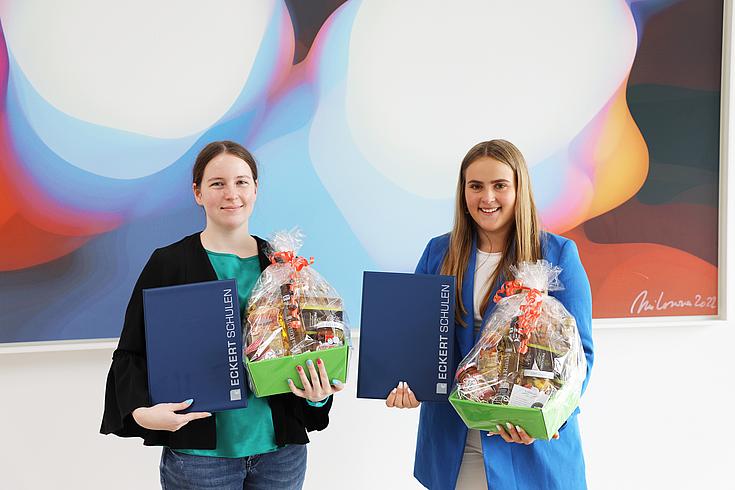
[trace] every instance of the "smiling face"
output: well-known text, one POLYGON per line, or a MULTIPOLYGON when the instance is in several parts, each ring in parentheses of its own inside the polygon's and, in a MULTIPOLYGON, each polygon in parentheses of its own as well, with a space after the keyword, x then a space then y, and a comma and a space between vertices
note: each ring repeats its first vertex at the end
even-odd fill
POLYGON ((204 208, 207 221, 207 228, 215 227, 224 230, 232 230, 246 226, 256 200, 257 190, 257 182, 254 178, 250 168, 246 162, 237 156, 227 153, 221 153, 210 160, 206 166, 199 186, 193 184, 193 190, 196 202, 204 208))
POLYGON ((478 228, 478 245, 483 251, 502 252, 515 219, 516 187, 516 180, 514 171, 510 166, 490 157, 484 156, 475 160, 466 168, 464 176, 464 186, 465 202, 468 211, 478 228))

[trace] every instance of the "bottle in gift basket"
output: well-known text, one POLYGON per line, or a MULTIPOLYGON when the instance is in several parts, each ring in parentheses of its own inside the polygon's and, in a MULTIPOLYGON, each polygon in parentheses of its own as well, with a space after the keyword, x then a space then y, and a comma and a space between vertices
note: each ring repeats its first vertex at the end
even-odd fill
POLYGON ((296 294, 294 283, 291 282, 281 285, 280 290, 284 306, 282 312, 282 319, 288 344, 287 353, 291 355, 301 353, 306 337, 296 294))
MULTIPOLYGON (((297 255, 303 236, 296 229, 289 232, 278 232, 271 237, 270 265, 264 270, 253 289, 248 305, 244 328, 246 362, 253 390, 257 396, 266 396, 290 391, 286 380, 295 376, 296 367, 321 358, 327 368, 330 378, 345 382, 349 344, 349 331, 343 309, 342 299, 323 277, 312 266, 313 258, 307 259, 297 255)), ((301 388, 300 380, 297 376, 293 381, 297 388, 301 388)))
POLYGON ((517 317, 510 322, 510 327, 507 332, 502 338, 497 349, 500 357, 499 370, 497 375, 499 383, 496 395, 492 398, 492 403, 507 405, 510 399, 512 389, 518 379, 521 356, 520 352, 521 346, 521 334, 517 324, 517 317))

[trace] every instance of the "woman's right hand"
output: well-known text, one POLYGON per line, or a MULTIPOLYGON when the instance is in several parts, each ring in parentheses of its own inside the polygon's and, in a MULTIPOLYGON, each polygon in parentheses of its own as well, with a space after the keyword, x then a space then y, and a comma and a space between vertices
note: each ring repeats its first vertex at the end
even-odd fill
POLYGON ((406 382, 401 381, 396 388, 391 391, 386 400, 386 407, 405 408, 416 408, 421 404, 416 398, 414 394, 406 382))
POLYGON ((174 432, 193 420, 209 417, 212 414, 208 412, 192 412, 184 414, 180 414, 175 412, 183 410, 190 406, 194 400, 190 399, 179 403, 160 403, 150 407, 139 407, 132 412, 132 416, 137 424, 144 428, 152 430, 165 430, 174 432))

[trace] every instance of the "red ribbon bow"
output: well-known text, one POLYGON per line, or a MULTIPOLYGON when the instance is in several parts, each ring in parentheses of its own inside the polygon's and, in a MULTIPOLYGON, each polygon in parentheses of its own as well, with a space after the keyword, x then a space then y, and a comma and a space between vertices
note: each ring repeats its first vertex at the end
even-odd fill
POLYGON ((300 256, 296 256, 293 251, 280 251, 273 254, 271 258, 271 264, 282 263, 290 264, 295 271, 292 277, 302 270, 306 266, 313 264, 315 258, 311 257, 307 260, 306 258, 300 256))
POLYGON ((517 327, 521 337, 521 345, 518 353, 525 354, 528 348, 527 346, 531 333, 536 329, 537 321, 540 316, 541 299, 543 295, 542 291, 524 286, 517 280, 505 282, 499 289, 494 297, 494 302, 497 303, 505 296, 506 297, 525 292, 526 296, 519 308, 521 313, 518 318, 517 327))

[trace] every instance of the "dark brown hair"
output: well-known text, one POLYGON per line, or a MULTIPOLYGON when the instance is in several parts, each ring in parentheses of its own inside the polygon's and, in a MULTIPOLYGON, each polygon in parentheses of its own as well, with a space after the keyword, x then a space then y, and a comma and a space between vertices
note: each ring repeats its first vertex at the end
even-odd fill
POLYGON ((229 154, 239 158, 246 162, 252 173, 253 178, 256 183, 258 178, 257 167, 255 160, 251 153, 241 145, 233 141, 226 140, 212 142, 208 144, 199 152, 192 170, 192 180, 198 189, 201 185, 205 169, 211 160, 223 153, 229 154))

